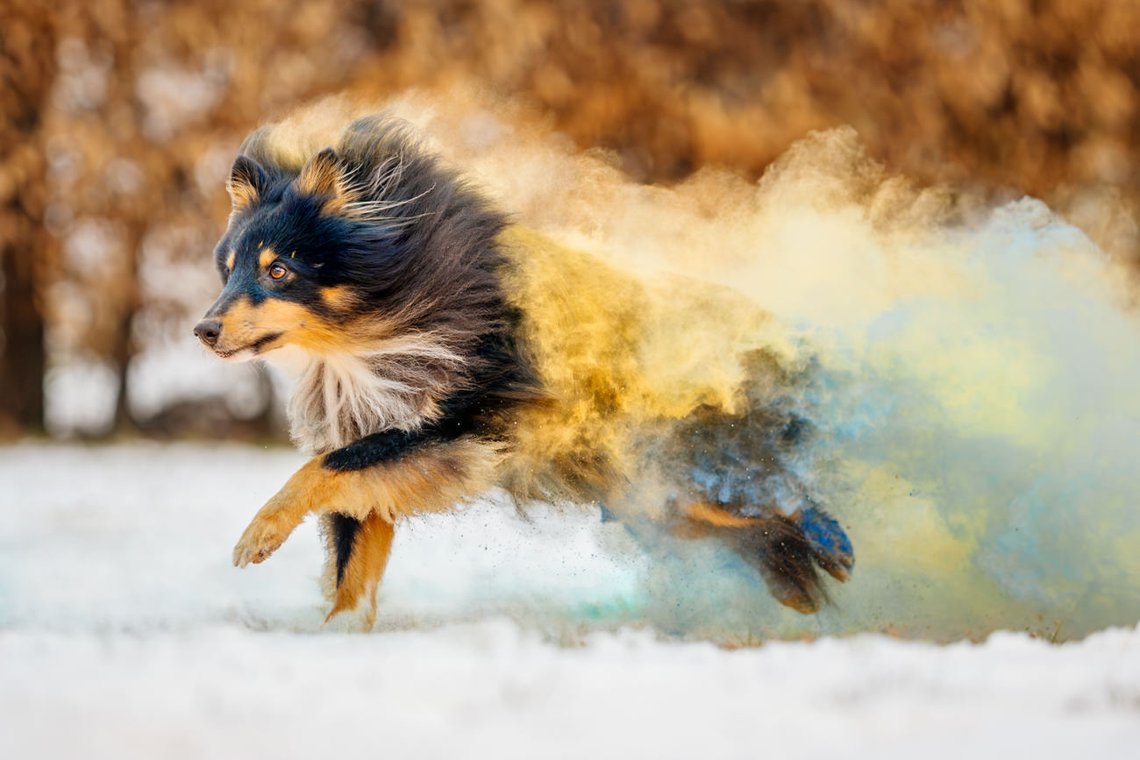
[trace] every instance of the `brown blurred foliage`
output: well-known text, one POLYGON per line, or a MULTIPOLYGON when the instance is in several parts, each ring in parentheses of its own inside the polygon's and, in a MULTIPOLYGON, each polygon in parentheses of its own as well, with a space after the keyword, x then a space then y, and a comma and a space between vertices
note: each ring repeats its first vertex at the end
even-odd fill
POLYGON ((43 335, 50 365, 85 356, 111 367, 119 381, 114 415, 119 426, 132 426, 129 367, 140 348, 185 330, 203 279, 214 277, 205 260, 227 212, 222 185, 234 149, 248 128, 319 94, 348 90, 379 99, 409 87, 445 90, 463 84, 514 100, 582 146, 608 148, 631 177, 645 181, 675 181, 710 163, 757 175, 792 142, 814 129, 850 123, 889 168, 929 181, 970 186, 999 198, 1029 192, 1053 204, 1119 258, 1140 258, 1136 221, 1140 190, 1140 2, 1124 0, 719 0, 700 3, 677 0, 408 0, 269 0, 173 2, 154 0, 10 0, 0 11, 0 109, 0 236, 4 268, 0 430, 42 426, 43 335))
POLYGON ((632 0, 628 2, 571 2, 424 0, 407 4, 382 27, 392 42, 360 68, 355 81, 378 92, 425 84, 442 85, 473 78, 532 103, 581 145, 611 147, 632 177, 647 181, 676 180, 706 164, 727 165, 757 176, 786 147, 810 130, 851 124, 873 153, 891 168, 927 181, 966 184, 1007 195, 1029 193, 1065 208, 1075 208, 1080 194, 1115 204, 1106 222, 1123 228, 1102 242, 1121 256, 1137 256, 1135 224, 1140 185, 1140 3, 1133 0, 772 0, 694 3, 681 0, 632 0))

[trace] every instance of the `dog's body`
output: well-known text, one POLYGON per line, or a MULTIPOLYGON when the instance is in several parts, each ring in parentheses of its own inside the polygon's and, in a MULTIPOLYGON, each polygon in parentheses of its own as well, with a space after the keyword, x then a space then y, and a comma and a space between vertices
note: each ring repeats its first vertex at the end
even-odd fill
POLYGON ((305 145, 271 127, 257 131, 243 144, 229 186, 235 209, 215 255, 226 287, 195 332, 222 357, 267 355, 293 364, 299 379, 289 408, 294 438, 312 457, 258 513, 235 548, 234 561, 241 566, 266 559, 308 513, 319 513, 327 545, 326 589, 335 613, 359 609, 370 626, 395 524, 402 516, 449 509, 500 485, 520 503, 537 499, 601 504, 628 524, 658 524, 681 536, 718 536, 759 569, 776 599, 802 612, 814 611, 824 596, 816 566, 843 581, 854 563, 850 543, 836 522, 818 507, 792 470, 792 457, 810 427, 784 390, 807 379, 764 348, 767 316, 729 292, 684 281, 651 285, 506 221, 415 143, 401 126, 380 116, 349 123, 334 147, 305 145), (716 344, 703 349, 701 326, 719 330, 716 344))

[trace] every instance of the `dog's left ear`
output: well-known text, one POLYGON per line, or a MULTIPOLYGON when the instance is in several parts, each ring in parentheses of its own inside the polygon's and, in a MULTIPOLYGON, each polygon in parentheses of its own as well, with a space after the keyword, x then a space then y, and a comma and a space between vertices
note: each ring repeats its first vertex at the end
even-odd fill
POLYGON ((295 182, 295 187, 299 193, 311 196, 319 200, 323 211, 330 213, 342 212, 347 204, 356 199, 345 179, 343 165, 334 148, 326 148, 314 156, 305 164, 295 182))

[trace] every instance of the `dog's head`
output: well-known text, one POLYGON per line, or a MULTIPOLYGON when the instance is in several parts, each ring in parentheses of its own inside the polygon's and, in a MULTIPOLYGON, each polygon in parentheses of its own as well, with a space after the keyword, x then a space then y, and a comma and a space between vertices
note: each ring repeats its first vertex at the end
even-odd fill
POLYGON ((280 173, 244 155, 237 157, 227 186, 234 206, 227 230, 215 249, 216 265, 223 281, 223 291, 194 329, 195 336, 221 357, 244 360, 290 344, 318 353, 339 349, 347 337, 343 326, 358 300, 349 259, 360 239, 360 225, 342 211, 351 201, 340 159, 331 148, 312 157, 297 174, 280 173))
POLYGON ((324 151, 312 149, 325 139, 292 142, 292 130, 271 125, 257 130, 243 143, 227 186, 234 205, 227 230, 215 249, 216 264, 225 286, 194 331, 202 342, 223 358, 248 359, 289 345, 319 356, 404 352, 408 365, 425 366, 431 357, 469 355, 485 342, 486 335, 502 328, 503 298, 497 273, 501 260, 497 239, 505 220, 418 141, 404 123, 378 113, 351 121, 324 151))

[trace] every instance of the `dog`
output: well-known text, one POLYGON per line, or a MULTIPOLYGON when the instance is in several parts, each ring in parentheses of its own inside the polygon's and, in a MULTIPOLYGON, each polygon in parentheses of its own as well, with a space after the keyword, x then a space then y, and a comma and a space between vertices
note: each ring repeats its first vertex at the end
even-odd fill
POLYGON ((649 283, 587 252, 572 250, 509 219, 422 144, 408 125, 381 113, 352 120, 324 145, 277 125, 263 126, 242 142, 227 185, 233 212, 213 255, 224 286, 193 332, 213 353, 230 360, 261 358, 292 368, 297 383, 288 407, 292 438, 311 457, 256 514, 232 552, 238 568, 267 560, 309 513, 318 515, 327 553, 322 582, 333 616, 353 610, 370 629, 396 525, 407 516, 450 510, 498 486, 521 505, 537 500, 597 506, 637 534, 654 528, 681 538, 721 540, 758 571, 776 600, 806 615, 828 600, 821 571, 843 582, 854 568, 853 546, 841 526, 814 498, 796 462, 814 428, 791 391, 811 382, 811 366, 790 365, 762 339, 771 317, 728 289, 680 279, 649 283))

